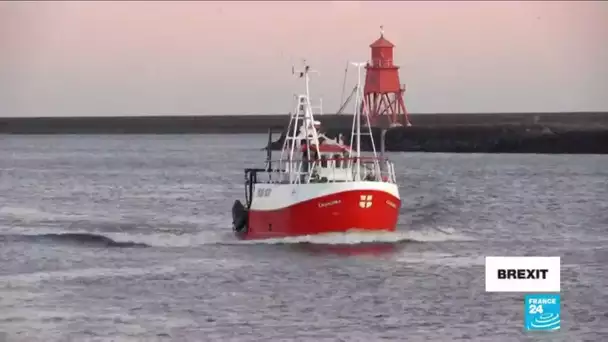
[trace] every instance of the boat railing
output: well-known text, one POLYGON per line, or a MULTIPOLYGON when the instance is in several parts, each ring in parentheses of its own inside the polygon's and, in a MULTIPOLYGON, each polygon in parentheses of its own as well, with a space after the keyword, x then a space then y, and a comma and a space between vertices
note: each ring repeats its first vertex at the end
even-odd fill
POLYGON ((267 165, 267 169, 255 169, 256 174, 255 179, 255 183, 314 183, 351 182, 357 180, 357 173, 362 181, 371 181, 396 183, 394 163, 386 158, 376 157, 359 157, 359 163, 357 163, 357 157, 339 157, 337 158, 331 158, 307 161, 303 160, 279 160, 271 161, 267 165), (357 172, 357 164, 361 165, 357 172))

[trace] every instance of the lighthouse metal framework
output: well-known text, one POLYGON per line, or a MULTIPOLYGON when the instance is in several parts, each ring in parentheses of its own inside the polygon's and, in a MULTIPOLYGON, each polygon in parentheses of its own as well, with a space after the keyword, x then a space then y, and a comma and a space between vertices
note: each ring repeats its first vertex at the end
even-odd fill
POLYGON ((391 126, 411 125, 404 101, 405 85, 400 83, 399 74, 399 66, 394 64, 393 55, 393 51, 394 45, 384 37, 383 27, 381 26, 381 33, 380 37, 370 45, 371 51, 371 59, 366 66, 366 78, 363 92, 365 105, 367 106, 371 124, 375 126, 383 126, 387 124, 391 126), (388 122, 380 119, 387 116, 388 122))

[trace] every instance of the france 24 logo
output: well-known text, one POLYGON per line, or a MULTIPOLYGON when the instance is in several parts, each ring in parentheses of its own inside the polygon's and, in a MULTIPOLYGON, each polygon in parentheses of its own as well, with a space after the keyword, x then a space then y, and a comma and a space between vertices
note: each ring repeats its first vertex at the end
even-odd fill
POLYGON ((529 331, 539 331, 556 330, 560 329, 561 324, 560 309, 560 294, 529 294, 525 296, 524 305, 525 329, 529 331))

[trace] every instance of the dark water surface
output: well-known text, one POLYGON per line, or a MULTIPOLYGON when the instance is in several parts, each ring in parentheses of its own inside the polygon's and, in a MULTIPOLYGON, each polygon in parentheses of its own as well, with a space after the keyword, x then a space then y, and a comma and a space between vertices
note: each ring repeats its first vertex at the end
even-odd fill
POLYGON ((531 340, 564 341, 608 341, 608 156, 534 155, 394 154, 403 201, 398 234, 383 235, 339 235, 258 243, 236 241, 230 231, 232 201, 243 196, 243 168, 263 162, 264 135, 216 136, 0 136, 0 340, 17 341, 400 341, 508 341, 531 340), (562 331, 546 334, 523 333, 523 294, 484 293, 484 259, 486 255, 538 255, 562 257, 562 331))

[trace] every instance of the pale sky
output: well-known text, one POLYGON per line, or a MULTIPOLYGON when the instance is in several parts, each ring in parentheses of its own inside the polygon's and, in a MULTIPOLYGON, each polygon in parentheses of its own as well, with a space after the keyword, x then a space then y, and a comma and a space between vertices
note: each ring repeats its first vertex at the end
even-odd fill
MULTIPOLYGON (((300 84, 291 74, 291 66, 305 58, 320 74, 313 77, 313 93, 323 97, 324 113, 334 112, 339 108, 345 64, 349 61, 367 61, 370 57, 369 45, 379 37, 379 26, 383 24, 386 38, 395 44, 395 63, 399 65, 401 82, 407 84, 406 105, 410 113, 565 111, 608 111, 608 2, 529 2, 498 2, 379 1, 279 2, 159 2, 93 1, 35 2, 0 2, 0 116, 53 116, 158 115, 286 113, 292 110, 292 96, 300 84)), ((349 87, 354 86, 355 72, 353 68, 349 73, 349 87)))

